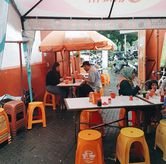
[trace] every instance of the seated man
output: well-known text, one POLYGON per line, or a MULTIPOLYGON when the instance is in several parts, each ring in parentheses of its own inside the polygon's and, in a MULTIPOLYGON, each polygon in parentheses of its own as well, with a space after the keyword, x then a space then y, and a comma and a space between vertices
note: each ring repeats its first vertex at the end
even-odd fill
POLYGON ((100 91, 101 87, 101 84, 100 75, 96 68, 92 66, 89 62, 90 61, 84 61, 82 65, 82 66, 84 69, 88 74, 88 78, 84 78, 85 82, 85 84, 83 84, 83 85, 79 87, 79 96, 82 97, 87 97, 89 94, 89 92, 100 91))
POLYGON ((60 73, 60 64, 57 62, 55 62, 54 65, 53 65, 51 70, 47 73, 46 80, 46 85, 47 91, 56 95, 59 95, 60 97, 60 107, 63 108, 64 103, 64 99, 67 95, 68 94, 68 90, 65 88, 60 87, 56 86, 62 81, 63 81, 63 78, 61 78, 60 73))

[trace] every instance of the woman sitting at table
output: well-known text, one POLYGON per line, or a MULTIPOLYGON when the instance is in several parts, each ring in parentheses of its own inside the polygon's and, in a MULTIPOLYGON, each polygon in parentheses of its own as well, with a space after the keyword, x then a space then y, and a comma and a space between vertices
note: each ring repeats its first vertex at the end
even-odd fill
POLYGON ((127 67, 125 67, 121 72, 120 78, 119 82, 120 81, 118 85, 119 89, 119 95, 126 95, 130 96, 131 95, 135 96, 139 91, 140 89, 139 84, 140 86, 139 81, 137 78, 136 80, 137 76, 136 78, 137 72, 136 73, 135 69, 127 67))
POLYGON ((47 73, 46 80, 46 85, 47 91, 56 95, 59 95, 60 97, 60 108, 63 109, 64 107, 64 98, 67 97, 68 93, 68 89, 66 88, 60 87, 56 85, 63 81, 63 78, 61 78, 60 73, 60 64, 57 62, 55 62, 54 65, 53 65, 51 70, 47 73))
MULTIPOLYGON (((139 85, 139 81, 136 76, 137 74, 137 73, 133 68, 125 67, 121 72, 119 79, 118 90, 119 88, 119 95, 130 96, 134 96, 138 93, 140 89, 139 85)), ((121 119, 125 117, 126 110, 124 109, 126 108, 121 108, 120 112, 119 113, 119 119, 121 119)), ((137 112, 136 116, 140 118, 137 118, 137 122, 135 123, 140 124, 140 120, 142 119, 142 114, 141 114, 137 112)), ((119 124, 119 126, 125 126, 125 121, 120 121, 119 124)), ((134 114, 135 116, 135 113, 131 113, 134 114)))

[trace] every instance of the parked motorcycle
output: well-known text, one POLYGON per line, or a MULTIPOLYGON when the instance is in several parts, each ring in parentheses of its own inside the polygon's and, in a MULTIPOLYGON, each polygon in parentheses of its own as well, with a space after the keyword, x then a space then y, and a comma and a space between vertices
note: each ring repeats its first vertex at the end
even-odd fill
POLYGON ((113 69, 115 73, 119 73, 122 69, 123 67, 128 65, 128 61, 126 60, 116 60, 116 62, 114 62, 113 67, 113 69))

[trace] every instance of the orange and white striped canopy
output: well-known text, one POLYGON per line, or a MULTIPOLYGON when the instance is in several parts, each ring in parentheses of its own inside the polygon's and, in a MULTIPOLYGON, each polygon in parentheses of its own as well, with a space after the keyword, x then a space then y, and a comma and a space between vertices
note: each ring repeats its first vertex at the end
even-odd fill
POLYGON ((116 45, 110 40, 104 36, 95 31, 53 31, 50 33, 44 38, 39 47, 40 51, 45 52, 55 52, 64 50, 71 51, 87 50, 102 49, 107 49, 112 50, 116 49, 116 45))

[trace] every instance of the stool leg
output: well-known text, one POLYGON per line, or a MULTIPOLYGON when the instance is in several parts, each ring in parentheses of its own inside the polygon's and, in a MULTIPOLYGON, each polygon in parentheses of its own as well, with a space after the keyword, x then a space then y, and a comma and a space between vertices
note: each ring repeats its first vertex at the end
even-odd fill
POLYGON ((44 106, 41 106, 42 119, 43 127, 46 127, 46 118, 44 106))
POLYGON ((32 129, 32 119, 33 115, 32 117, 33 114, 33 110, 35 109, 32 110, 28 109, 28 129, 32 129))
POLYGON ((24 118, 24 125, 26 129, 27 127, 27 115, 25 110, 25 108, 23 112, 24 118))
POLYGON ((5 117, 7 129, 8 135, 8 144, 12 143, 11 142, 11 137, 10 132, 11 130, 10 129, 9 120, 7 114, 5 113, 4 117, 5 117))
POLYGON ((145 155, 144 153, 145 162, 146 164, 150 164, 150 162, 149 151, 148 146, 145 139, 144 140, 144 146, 143 147, 144 151, 145 155))
POLYGON ((53 110, 56 110, 56 99, 54 95, 52 98, 53 110))
POLYGON ((16 110, 11 116, 11 125, 12 129, 11 132, 12 130, 12 135, 15 136, 16 136, 16 115, 17 117, 16 110))
POLYGON ((160 124, 159 124, 156 129, 155 139, 154 150, 156 150, 157 142, 159 140, 158 137, 160 126, 160 124))

